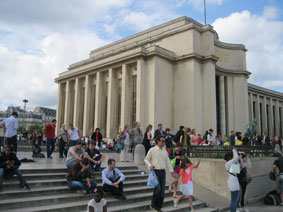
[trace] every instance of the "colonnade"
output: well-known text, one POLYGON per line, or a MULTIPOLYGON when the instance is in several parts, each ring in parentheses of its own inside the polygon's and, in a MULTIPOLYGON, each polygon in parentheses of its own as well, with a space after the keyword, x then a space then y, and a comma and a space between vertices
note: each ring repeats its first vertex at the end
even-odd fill
POLYGON ((101 129, 103 136, 107 138, 113 138, 118 134, 116 133, 127 124, 133 126, 136 121, 142 119, 142 94, 143 69, 144 63, 143 58, 134 62, 128 64, 124 64, 104 70, 92 71, 85 75, 58 82, 57 126, 58 130, 64 122, 67 129, 71 123, 72 123, 80 129, 83 135, 90 135, 97 127, 101 129))
POLYGON ((257 134, 260 135, 264 132, 266 132, 269 136, 273 136, 278 135, 282 137, 283 135, 283 110, 282 112, 283 104, 282 97, 277 98, 277 97, 269 95, 265 95, 261 93, 256 92, 252 87, 249 91, 248 95, 249 101, 249 121, 251 123, 255 117, 257 121, 257 134))

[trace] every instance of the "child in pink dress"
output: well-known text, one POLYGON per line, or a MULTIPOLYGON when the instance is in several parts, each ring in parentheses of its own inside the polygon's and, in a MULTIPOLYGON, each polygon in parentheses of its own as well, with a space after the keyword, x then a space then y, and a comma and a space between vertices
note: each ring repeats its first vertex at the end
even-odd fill
POLYGON ((175 201, 174 199, 174 206, 177 207, 179 201, 188 195, 191 211, 195 211, 194 210, 192 203, 193 187, 192 175, 192 171, 194 168, 198 168, 198 167, 200 163, 200 159, 198 159, 198 161, 196 165, 194 166, 188 158, 186 158, 182 160, 181 164, 181 168, 179 172, 179 174, 182 178, 181 190, 182 194, 183 195, 179 196, 175 201))

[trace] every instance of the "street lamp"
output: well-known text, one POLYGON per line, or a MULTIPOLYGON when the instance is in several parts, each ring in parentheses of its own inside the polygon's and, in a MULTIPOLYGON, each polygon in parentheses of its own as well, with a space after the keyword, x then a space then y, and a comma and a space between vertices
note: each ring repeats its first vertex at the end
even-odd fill
POLYGON ((26 99, 23 100, 24 104, 24 128, 26 131, 25 119, 26 107, 26 103, 29 101, 26 99))

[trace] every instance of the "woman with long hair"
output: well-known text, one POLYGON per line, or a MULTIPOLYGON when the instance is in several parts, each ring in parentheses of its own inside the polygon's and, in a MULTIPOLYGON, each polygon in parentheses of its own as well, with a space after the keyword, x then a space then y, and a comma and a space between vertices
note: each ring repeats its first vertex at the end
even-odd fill
POLYGON ((121 162, 129 162, 129 154, 128 152, 130 143, 129 132, 129 126, 127 125, 125 125, 124 129, 120 134, 119 139, 120 137, 120 142, 124 144, 124 149, 121 150, 120 159, 121 162))
POLYGON ((145 154, 146 156, 148 152, 151 147, 151 141, 153 140, 152 137, 151 130, 152 132, 152 126, 150 123, 146 128, 146 130, 144 134, 143 143, 143 144, 145 148, 145 154))

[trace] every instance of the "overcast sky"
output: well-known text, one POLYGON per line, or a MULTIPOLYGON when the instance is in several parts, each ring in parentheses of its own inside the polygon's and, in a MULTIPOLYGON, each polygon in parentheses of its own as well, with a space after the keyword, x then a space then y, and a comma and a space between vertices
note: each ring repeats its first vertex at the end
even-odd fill
MULTIPOLYGON (((5 110, 10 105, 23 107, 23 98, 28 99, 27 110, 33 110, 37 106, 56 108, 57 94, 57 85, 54 81, 60 72, 66 71, 69 65, 89 57, 89 52, 96 48, 181 16, 187 16, 203 23, 203 0, 73 0, 0 0, 0 80, 1 84, 0 99, 0 110, 5 110)), ((248 50, 247 55, 247 68, 252 74, 248 82, 267 88, 283 92, 283 0, 207 0, 207 22, 212 25, 219 35, 221 41, 226 42, 244 44, 248 50)))

